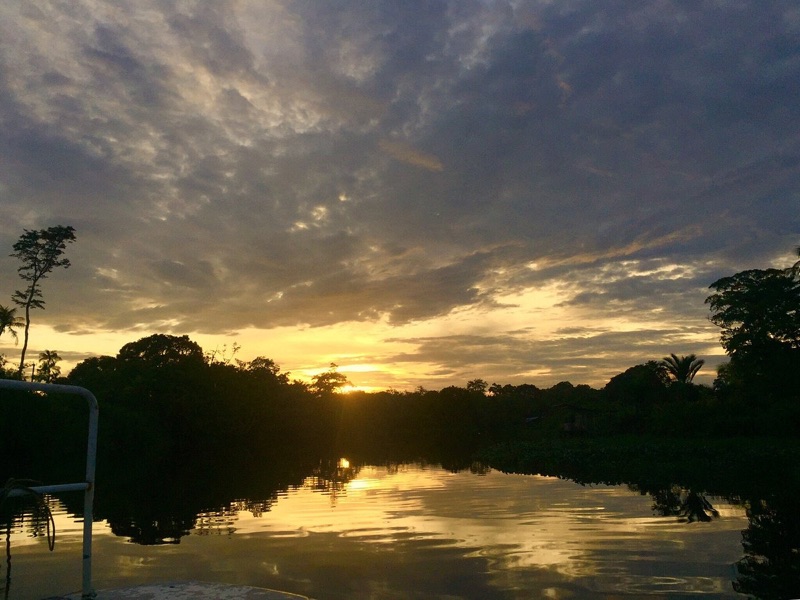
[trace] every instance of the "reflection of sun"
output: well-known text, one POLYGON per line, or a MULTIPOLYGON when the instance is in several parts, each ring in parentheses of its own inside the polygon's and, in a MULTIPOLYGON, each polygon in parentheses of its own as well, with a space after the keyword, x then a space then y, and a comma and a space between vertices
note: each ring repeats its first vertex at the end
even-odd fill
POLYGON ((376 486, 376 481, 369 479, 354 479, 347 484, 348 491, 361 491, 369 489, 376 486))

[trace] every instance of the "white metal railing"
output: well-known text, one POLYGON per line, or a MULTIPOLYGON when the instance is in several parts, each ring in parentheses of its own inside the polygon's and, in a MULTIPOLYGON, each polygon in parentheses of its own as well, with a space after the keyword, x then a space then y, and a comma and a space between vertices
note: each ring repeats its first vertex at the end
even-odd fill
MULTIPOLYGON (((27 488, 37 493, 56 493, 70 491, 84 491, 84 497, 82 571, 82 599, 90 599, 96 597, 91 582, 93 502, 94 497, 98 423, 99 410, 96 398, 90 391, 82 387, 69 385, 37 383, 33 382, 0 379, 0 389, 5 389, 23 391, 38 391, 47 393, 77 395, 87 400, 89 407, 89 423, 85 481, 74 483, 34 486, 27 488)), ((26 494, 23 490, 11 492, 10 496, 26 494)))

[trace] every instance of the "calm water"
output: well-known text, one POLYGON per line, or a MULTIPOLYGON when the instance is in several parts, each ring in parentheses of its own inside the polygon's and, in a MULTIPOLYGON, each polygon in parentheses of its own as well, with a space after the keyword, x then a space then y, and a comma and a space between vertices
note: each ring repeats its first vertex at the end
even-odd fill
MULTIPOLYGON (((708 498, 719 516, 707 522, 687 522, 674 516, 658 516, 653 498, 622 486, 582 486, 566 480, 529 475, 509 475, 494 471, 479 474, 419 466, 350 468, 342 461, 340 478, 308 478, 305 483, 264 501, 237 500, 224 509, 202 513, 185 527, 190 533, 167 538, 155 546, 132 543, 129 536, 115 534, 107 523, 97 522, 94 528, 94 579, 97 588, 170 580, 197 579, 277 588, 322 599, 365 598, 558 598, 673 597, 734 598, 735 563, 743 557, 742 532, 749 525, 744 509, 717 498, 708 498)), ((10 534, 11 572, 3 560, 0 575, 10 582, 9 599, 39 598, 80 590, 81 522, 53 500, 57 532, 55 551, 49 553, 45 537, 32 534, 29 517, 10 534)), ((181 531, 181 523, 151 523, 159 529, 181 531)))

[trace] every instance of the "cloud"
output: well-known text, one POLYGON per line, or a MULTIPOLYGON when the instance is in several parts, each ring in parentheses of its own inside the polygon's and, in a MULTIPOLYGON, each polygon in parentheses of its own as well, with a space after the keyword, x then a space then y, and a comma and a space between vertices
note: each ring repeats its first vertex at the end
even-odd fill
MULTIPOLYGON (((48 310, 37 318, 64 331, 143 331, 160 328, 211 333, 302 324, 320 327, 351 321, 390 322, 398 327, 462 312, 503 315, 502 298, 515 291, 558 285, 563 295, 559 308, 583 320, 618 309, 634 322, 657 310, 664 322, 706 324, 701 289, 723 274, 770 263, 796 245, 800 232, 797 190, 800 183, 798 19, 791 2, 694 4, 675 1, 609 5, 580 2, 345 2, 332 6, 287 1, 177 4, 153 0, 106 4, 83 0, 65 5, 5 5, 0 8, 0 197, 7 215, 0 224, 0 245, 9 248, 23 229, 71 223, 79 240, 70 250, 74 269, 47 281, 48 310), (670 264, 684 275, 669 278, 670 264)), ((0 276, 11 294, 16 265, 0 260, 0 276)), ((578 342, 567 339, 551 351, 567 355, 578 342)), ((525 372, 521 362, 508 361, 509 374, 525 372)), ((515 345, 538 341, 513 335, 515 345)))
POLYGON ((444 381, 464 386, 468 380, 480 377, 492 383, 510 384, 534 383, 541 387, 549 387, 563 381, 587 384, 601 388, 614 376, 628 367, 667 356, 676 346, 680 346, 686 354, 694 352, 708 360, 705 368, 698 376, 697 382, 710 384, 715 374, 715 366, 721 362, 720 353, 709 354, 709 341, 698 342, 697 333, 705 334, 701 327, 670 327, 630 331, 611 331, 603 329, 561 332, 551 339, 532 339, 523 332, 504 332, 500 335, 458 336, 444 336, 401 340, 416 345, 415 350, 388 357, 387 362, 401 364, 408 363, 425 365, 432 387, 441 387, 444 381), (442 372, 429 365, 441 366, 442 372))
POLYGON ((386 140, 380 140, 379 144, 379 148, 394 158, 402 162, 425 169, 436 172, 442 171, 444 167, 439 159, 432 155, 426 154, 404 144, 396 143, 386 140))

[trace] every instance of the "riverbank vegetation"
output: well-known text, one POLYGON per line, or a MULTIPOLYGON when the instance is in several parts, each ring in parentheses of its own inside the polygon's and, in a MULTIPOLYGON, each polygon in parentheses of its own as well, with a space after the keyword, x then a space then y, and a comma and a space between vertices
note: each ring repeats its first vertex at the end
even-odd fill
MULTIPOLYGON (((795 461, 800 419, 800 261, 786 269, 748 270, 712 283, 707 303, 730 361, 720 367, 713 387, 696 385, 692 379, 705 362, 696 356, 674 354, 633 366, 611 378, 602 390, 566 382, 544 389, 531 384, 513 385, 474 379, 464 385, 431 390, 338 393, 348 380, 334 365, 308 383, 293 379, 268 357, 237 361, 234 352, 206 352, 187 336, 154 334, 124 345, 116 355, 86 358, 64 377, 59 377, 56 352, 43 356, 53 364, 39 369, 48 379, 92 389, 102 406, 100 436, 101 462, 127 474, 166 456, 176 464, 217 460, 279 460, 289 448, 316 455, 369 456, 372 461, 437 461, 450 468, 464 468, 479 454, 494 467, 571 476, 577 480, 604 481, 603 464, 619 474, 618 464, 645 474, 668 464, 698 464, 703 455, 715 460, 710 470, 720 473, 733 464, 765 472, 764 465, 789 468, 782 451, 795 461), (771 462, 757 448, 769 448, 771 462)), ((0 473, 38 463, 35 457, 58 447, 60 464, 82 457, 83 407, 34 394, 17 393, 19 402, 0 402, 0 473)), ((12 310, 4 310, 4 330, 11 331, 20 324, 12 310)), ((0 376, 18 378, 20 369, 3 368, 0 376)), ((678 473, 664 473, 663 479, 677 480, 678 473)))
MULTIPOLYGON (((94 392, 102 406, 101 447, 122 457, 143 453, 179 457, 201 457, 241 449, 258 452, 289 446, 357 453, 365 448, 383 448, 387 458, 440 455, 490 446, 567 438, 616 438, 623 435, 671 438, 797 438, 800 422, 800 261, 787 269, 749 270, 714 282, 707 302, 731 361, 721 366, 712 388, 692 383, 704 360, 695 356, 674 354, 633 366, 611 378, 602 390, 566 382, 544 389, 531 385, 490 384, 481 379, 437 390, 338 393, 348 379, 333 366, 307 383, 291 379, 273 360, 263 357, 241 362, 223 352, 207 353, 187 336, 155 334, 124 345, 116 355, 87 358, 58 381, 86 387, 94 392)), ((0 404, 3 452, 7 458, 35 452, 37 442, 21 438, 12 422, 34 423, 39 436, 70 448, 71 424, 80 422, 68 406, 46 408, 42 397, 33 394, 23 402, 0 404)), ((19 372, 9 367, 0 376, 17 377, 19 372)))

